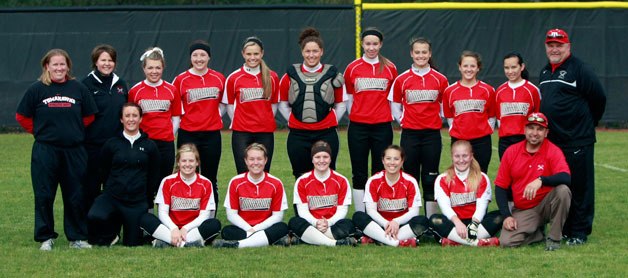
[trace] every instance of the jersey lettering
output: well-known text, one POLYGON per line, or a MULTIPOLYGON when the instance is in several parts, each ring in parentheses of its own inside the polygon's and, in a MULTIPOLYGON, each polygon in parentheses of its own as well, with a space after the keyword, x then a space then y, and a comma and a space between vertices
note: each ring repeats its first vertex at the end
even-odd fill
POLYGON ((384 78, 356 78, 355 87, 355 92, 358 93, 362 91, 384 91, 388 88, 388 84, 389 80, 384 78))
POLYGON ((170 100, 159 100, 143 99, 139 101, 139 104, 143 111, 143 113, 158 112, 166 112, 170 110, 170 104, 171 104, 170 100))
POLYGON ((208 88, 196 88, 187 90, 187 103, 193 103, 199 101, 211 99, 217 99, 219 95, 219 89, 215 87, 210 87, 208 88))
POLYGON ((407 209, 408 208, 407 199, 403 198, 404 199, 394 199, 380 198, 378 201, 378 211, 403 211, 407 209))
POLYGON ((245 211, 259 211, 270 210, 272 198, 251 198, 241 197, 240 196, 239 201, 240 210, 245 211))
POLYGON ((248 102, 253 101, 264 100, 263 94, 264 94, 263 88, 241 88, 240 91, 240 102, 248 102))
POLYGON ((54 96, 45 99, 41 101, 50 107, 67 107, 72 105, 71 104, 76 104, 76 100, 74 98, 62 96, 54 96), (56 106, 51 102, 64 103, 70 104, 70 105, 62 105, 56 106))
POLYGON ((439 91, 437 90, 407 90, 405 91, 406 95, 406 101, 408 104, 421 103, 430 102, 434 102, 438 99, 439 91))
POLYGON ((179 211, 186 210, 200 210, 200 205, 201 199, 199 198, 184 198, 175 196, 171 196, 171 202, 170 209, 179 211))
POLYGON ((327 208, 333 207, 337 205, 338 197, 336 193, 335 195, 319 196, 308 196, 308 205, 310 210, 322 209, 327 208))
POLYGON ((477 198, 476 197, 476 192, 457 193, 453 192, 450 195, 450 199, 451 205, 452 207, 461 206, 472 203, 475 203, 477 198))
POLYGON ((486 102, 486 100, 480 100, 470 99, 468 100, 460 100, 454 101, 454 105, 456 113, 456 116, 460 115, 460 114, 476 112, 474 113, 484 113, 485 106, 486 102))
POLYGON ((500 110, 501 116, 512 116, 516 115, 527 116, 527 112, 528 112, 530 107, 530 103, 518 102, 504 102, 500 104, 500 110))

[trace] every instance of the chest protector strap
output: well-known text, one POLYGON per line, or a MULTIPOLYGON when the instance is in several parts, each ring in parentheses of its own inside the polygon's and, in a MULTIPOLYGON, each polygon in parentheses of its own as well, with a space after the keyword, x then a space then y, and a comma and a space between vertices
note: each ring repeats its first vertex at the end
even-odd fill
POLYGON ((333 107, 335 101, 334 92, 334 87, 339 89, 344 83, 344 79, 335 66, 331 65, 324 65, 322 72, 315 72, 313 73, 301 71, 301 64, 295 64, 287 69, 287 73, 291 80, 291 85, 288 99, 292 109, 292 114, 300 121, 306 123, 314 123, 323 120, 330 112, 333 107))

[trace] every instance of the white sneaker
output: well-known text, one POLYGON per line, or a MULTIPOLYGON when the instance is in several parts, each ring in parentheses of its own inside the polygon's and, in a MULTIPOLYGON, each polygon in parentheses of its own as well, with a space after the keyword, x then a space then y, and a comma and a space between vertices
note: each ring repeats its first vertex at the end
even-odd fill
POLYGON ((40 250, 43 251, 51 251, 54 244, 54 240, 53 239, 49 239, 41 243, 40 250))
POLYGON ((70 241, 69 246, 70 248, 81 249, 90 249, 93 247, 87 241, 83 240, 77 240, 75 241, 70 241))
POLYGON ((112 241, 109 246, 111 247, 112 246, 116 244, 120 239, 120 238, 117 234, 116 236, 112 241))

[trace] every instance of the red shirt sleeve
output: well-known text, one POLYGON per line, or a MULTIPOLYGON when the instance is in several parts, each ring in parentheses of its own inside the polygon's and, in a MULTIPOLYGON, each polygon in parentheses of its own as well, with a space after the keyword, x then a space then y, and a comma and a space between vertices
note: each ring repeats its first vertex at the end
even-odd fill
POLYGON ((87 127, 93 123, 95 119, 95 115, 93 113, 92 115, 86 116, 83 117, 83 123, 85 127, 87 127))
POLYGON ((27 117, 22 115, 18 113, 16 113, 16 120, 23 128, 25 130, 29 133, 33 134, 33 120, 31 117, 27 117))
POLYGON ((281 79, 279 85, 280 101, 288 101, 289 99, 290 81, 291 83, 290 77, 286 74, 284 74, 281 79))

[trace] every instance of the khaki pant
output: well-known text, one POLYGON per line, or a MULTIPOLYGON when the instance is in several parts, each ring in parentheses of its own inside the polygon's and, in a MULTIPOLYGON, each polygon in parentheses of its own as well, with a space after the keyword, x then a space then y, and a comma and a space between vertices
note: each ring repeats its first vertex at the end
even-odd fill
POLYGON ((562 237, 562 229, 569 212, 571 197, 571 192, 566 185, 559 185, 546 196, 540 204, 535 207, 525 210, 520 210, 513 207, 512 215, 515 219, 517 223, 517 229, 512 231, 507 230, 502 228, 499 240, 501 245, 505 247, 513 247, 530 244, 544 240, 544 232, 545 224, 550 223, 549 238, 556 241, 560 241, 562 237))

